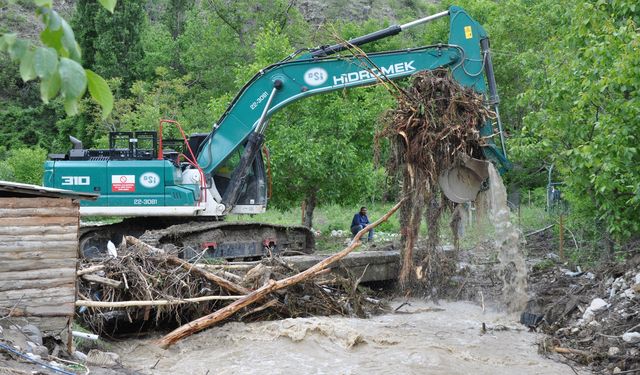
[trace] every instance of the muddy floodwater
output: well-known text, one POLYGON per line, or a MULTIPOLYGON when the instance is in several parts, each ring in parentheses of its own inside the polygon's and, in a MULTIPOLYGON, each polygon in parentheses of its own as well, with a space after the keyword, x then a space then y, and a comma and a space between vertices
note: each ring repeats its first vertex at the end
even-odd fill
MULTIPOLYGON (((125 367, 146 374, 187 374, 194 375, 217 374, 475 374, 574 374, 570 367, 538 354, 537 349, 538 334, 529 332, 516 322, 516 316, 485 310, 472 303, 464 302, 433 304, 414 300, 399 310, 405 313, 386 314, 367 319, 332 317, 303 318, 254 323, 229 323, 200 333, 183 340, 167 350, 160 349, 150 340, 131 340, 117 344, 115 350, 120 354, 125 367), (486 324, 487 332, 481 333, 482 321, 486 324)), ((394 301, 391 306, 399 306, 401 301, 394 301)))

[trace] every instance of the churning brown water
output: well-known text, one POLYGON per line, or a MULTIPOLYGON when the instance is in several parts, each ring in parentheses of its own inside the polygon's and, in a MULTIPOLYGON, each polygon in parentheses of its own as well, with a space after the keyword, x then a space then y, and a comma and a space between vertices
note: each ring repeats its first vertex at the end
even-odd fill
POLYGON ((500 176, 493 165, 489 162, 489 188, 488 192, 489 218, 495 229, 495 244, 501 268, 500 275, 504 284, 502 292, 503 300, 509 312, 519 312, 524 309, 528 298, 526 293, 527 283, 527 270, 524 255, 519 246, 520 238, 520 232, 510 220, 510 211, 507 202, 507 192, 500 176))
MULTIPOLYGON (((415 300, 400 310, 406 312, 376 316, 369 319, 334 317, 301 318, 257 323, 230 323, 210 329, 185 339, 167 350, 160 349, 150 340, 133 340, 118 344, 117 349, 125 366, 145 374, 187 374, 194 375, 217 374, 490 374, 563 374, 572 373, 569 367, 539 355, 536 346, 537 334, 528 332, 515 321, 517 317, 489 311, 483 312, 481 307, 467 302, 448 303, 437 305, 415 300), (483 321, 487 328, 486 334, 480 331, 483 321)), ((400 305, 400 301, 394 301, 392 307, 400 305)))

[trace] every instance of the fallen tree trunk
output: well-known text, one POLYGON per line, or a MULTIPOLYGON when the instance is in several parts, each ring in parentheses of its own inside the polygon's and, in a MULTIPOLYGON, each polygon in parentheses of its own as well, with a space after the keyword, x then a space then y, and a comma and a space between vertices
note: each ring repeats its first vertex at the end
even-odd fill
POLYGON ((166 349, 178 341, 213 325, 227 318, 242 309, 263 298, 270 293, 293 285, 314 276, 331 264, 343 258, 360 245, 360 240, 363 235, 386 220, 397 211, 404 201, 404 198, 392 208, 382 217, 373 223, 368 225, 356 234, 350 245, 341 251, 327 258, 304 271, 292 276, 278 281, 270 280, 267 284, 225 307, 211 314, 202 317, 186 324, 176 329, 163 337, 158 343, 160 347, 166 349))

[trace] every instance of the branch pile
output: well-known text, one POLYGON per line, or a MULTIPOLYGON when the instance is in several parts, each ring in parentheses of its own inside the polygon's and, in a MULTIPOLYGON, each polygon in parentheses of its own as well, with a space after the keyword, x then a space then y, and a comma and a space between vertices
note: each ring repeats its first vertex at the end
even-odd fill
POLYGON ((482 97, 471 89, 463 87, 454 80, 446 68, 416 74, 410 87, 399 92, 397 96, 398 107, 386 114, 386 127, 377 135, 377 139, 386 138, 390 142, 392 153, 389 163, 389 170, 392 175, 401 173, 403 197, 408 198, 401 210, 403 261, 400 277, 401 285, 407 287, 412 278, 412 272, 414 268, 413 249, 418 239, 418 231, 423 213, 428 226, 427 255, 416 269, 416 279, 427 282, 427 290, 432 290, 449 272, 442 265, 445 259, 435 251, 439 236, 438 230, 440 217, 445 208, 450 207, 445 198, 440 196, 437 186, 438 177, 444 171, 457 165, 461 154, 482 159, 481 147, 483 143, 477 126, 494 115, 485 105, 482 97))
MULTIPOLYGON (((78 279, 80 318, 97 334, 111 334, 132 330, 175 327, 222 309, 274 280, 282 280, 299 273, 280 258, 267 258, 261 261, 242 265, 208 264, 204 261, 189 263, 172 254, 152 247, 131 236, 118 247, 118 257, 92 262, 84 261, 78 279)), ((367 298, 363 291, 355 287, 354 281, 324 273, 275 292, 257 302, 262 304, 253 309, 244 309, 234 316, 235 320, 250 321, 337 314, 365 316, 380 307, 376 300, 367 298)))

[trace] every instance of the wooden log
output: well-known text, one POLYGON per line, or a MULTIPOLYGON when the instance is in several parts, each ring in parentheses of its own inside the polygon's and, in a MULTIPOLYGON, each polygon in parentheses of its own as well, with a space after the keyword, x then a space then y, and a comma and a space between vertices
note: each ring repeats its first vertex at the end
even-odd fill
POLYGON ((71 280, 75 280, 75 275, 76 271, 75 267, 71 267, 67 268, 60 268, 37 270, 33 270, 17 272, 0 272, 0 282, 9 284, 10 283, 17 280, 34 280, 39 279, 43 280, 61 278, 68 278, 71 280))
POLYGON ((2 217, 0 219, 0 226, 18 226, 22 227, 37 226, 50 226, 54 225, 71 226, 79 227, 79 218, 75 216, 71 217, 67 216, 59 217, 39 217, 35 216, 33 217, 10 217, 12 218, 2 217))
POLYGON ((12 209, 25 208, 57 208, 64 207, 71 208, 76 207, 79 205, 70 198, 27 198, 29 199, 12 197, 10 198, 0 198, 0 208, 8 208, 12 209))
POLYGON ((28 260, 57 259, 62 259, 77 258, 77 250, 73 249, 74 250, 59 251, 61 252, 55 251, 42 250, 32 251, 28 251, 10 252, 0 251, 0 262, 9 262, 17 260, 28 260))
POLYGON ((93 273, 103 269, 105 268, 105 265, 101 264, 99 265, 97 265, 82 269, 77 271, 76 274, 77 276, 81 276, 87 274, 93 273))
POLYGON ((0 273, 7 272, 42 270, 47 270, 59 268, 75 268, 77 260, 74 256, 74 258, 60 259, 46 259, 24 260, 19 260, 8 262, 0 262, 0 273))
POLYGON ((34 225, 36 226, 0 226, 0 236, 11 236, 17 234, 25 236, 32 235, 61 235, 74 234, 77 238, 78 229, 78 225, 56 225, 40 226, 34 225))
POLYGON ((356 234, 350 245, 341 251, 327 258, 306 270, 290 277, 277 281, 270 280, 267 284, 225 307, 213 313, 190 322, 178 328, 166 335, 158 342, 159 346, 165 349, 180 340, 215 324, 227 318, 242 309, 263 298, 270 293, 280 289, 288 287, 313 276, 324 269, 331 264, 343 258, 360 245, 360 240, 363 235, 381 223, 387 220, 400 207, 404 200, 398 203, 388 212, 384 216, 373 223, 368 225, 356 234))
POLYGON ((154 306, 175 305, 189 303, 196 303, 217 300, 236 300, 244 296, 204 296, 202 297, 189 298, 172 300, 159 300, 137 301, 125 301, 109 302, 101 301, 79 300, 75 302, 75 306, 81 306, 101 308, 114 308, 135 307, 154 306))
POLYGON ((75 285, 70 286, 65 286, 42 289, 38 288, 34 288, 17 290, 0 291, 0 304, 7 306, 3 301, 16 301, 22 299, 34 300, 39 298, 60 297, 72 297, 75 301, 75 285))
POLYGON ((16 242, 14 243, 35 242, 40 242, 44 241, 48 242, 71 241, 78 241, 78 235, 77 231, 70 233, 63 234, 59 233, 46 233, 43 229, 40 233, 32 233, 24 235, 0 235, 0 241, 7 243, 16 242))
POLYGON ((222 276, 228 279, 234 280, 238 282, 240 282, 242 281, 242 277, 239 276, 232 273, 221 270, 220 270, 216 272, 220 272, 222 276))
POLYGON ((11 282, 4 282, 0 283, 0 292, 12 290, 40 289, 68 286, 66 287, 73 287, 75 282, 75 277, 71 276, 71 277, 56 278, 23 280, 14 280, 11 282))
POLYGON ((91 274, 86 274, 81 276, 84 280, 108 286, 114 288, 119 289, 123 288, 123 282, 91 274))
POLYGON ((208 264, 197 264, 197 267, 202 268, 209 270, 221 270, 219 269, 228 270, 248 270, 254 267, 256 265, 254 264, 248 264, 244 265, 238 264, 222 264, 218 265, 208 264))
POLYGON ((44 304, 32 306, 28 306, 21 304, 12 308, 0 307, 0 314, 15 317, 71 317, 74 315, 75 307, 74 302, 64 302, 66 303, 52 302, 48 304, 44 304), (2 314, 3 310, 7 313, 2 314))
POLYGON ((589 357, 591 354, 588 352, 576 349, 560 347, 556 346, 553 349, 555 352, 563 354, 574 354, 581 355, 585 357, 589 357))
POLYGON ((0 208, 0 217, 10 218, 29 217, 79 217, 79 212, 78 208, 73 207, 56 207, 54 208, 18 208, 14 209, 0 208))
POLYGON ((71 251, 75 251, 77 254, 78 244, 77 238, 69 241, 58 241, 38 242, 34 241, 28 242, 18 242, 6 243, 0 236, 0 252, 14 252, 31 251, 37 249, 45 249, 52 252, 71 251))

